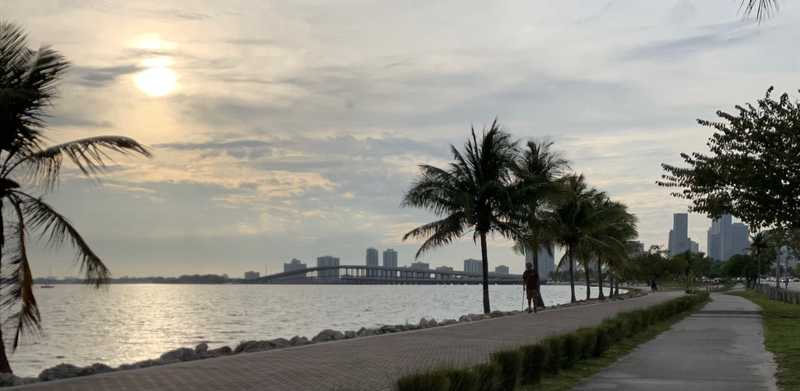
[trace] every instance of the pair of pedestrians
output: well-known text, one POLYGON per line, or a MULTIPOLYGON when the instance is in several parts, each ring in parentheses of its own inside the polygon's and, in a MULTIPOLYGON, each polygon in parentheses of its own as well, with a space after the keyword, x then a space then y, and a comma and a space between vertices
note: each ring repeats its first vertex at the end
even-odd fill
POLYGON ((523 282, 523 286, 528 305, 527 312, 536 312, 538 307, 544 307, 544 303, 540 291, 540 280, 538 272, 532 268, 532 263, 526 263, 526 269, 522 276, 523 282))

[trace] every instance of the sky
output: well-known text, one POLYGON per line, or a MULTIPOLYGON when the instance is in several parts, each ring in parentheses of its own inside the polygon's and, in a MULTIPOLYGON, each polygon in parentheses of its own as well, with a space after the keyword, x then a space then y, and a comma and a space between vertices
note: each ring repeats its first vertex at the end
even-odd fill
MULTIPOLYGON (((738 0, 484 1, 383 2, 362 0, 317 1, 195 0, 122 1, 118 0, 0 0, 0 16, 27 29, 32 46, 52 45, 73 63, 53 104, 47 134, 51 142, 108 134, 130 136, 152 148, 153 159, 118 159, 98 184, 68 169, 59 187, 44 197, 72 221, 117 277, 214 273, 240 276, 247 270, 276 272, 292 257, 313 264, 318 255, 336 255, 346 264, 363 264, 366 247, 398 249, 400 265, 412 262, 419 242, 402 242, 403 233, 434 218, 430 213, 399 206, 421 164, 446 165, 450 145, 463 146, 471 126, 481 130, 495 118, 519 140, 549 140, 571 161, 573 170, 585 174, 589 183, 628 205, 639 218, 640 241, 665 245, 674 212, 685 212, 688 204, 655 185, 663 163, 680 163, 680 152, 704 151, 711 130, 697 126, 696 118, 714 119, 716 111, 759 99, 770 85, 798 96, 800 52, 792 49, 800 32, 800 5, 782 0, 779 14, 759 24, 741 17, 738 0)), ((73 275, 77 272, 70 250, 34 246, 33 267, 36 275, 73 275)), ((470 234, 457 243, 427 254, 419 260, 461 269, 463 259, 481 257, 470 234)), ((523 260, 502 237, 490 240, 490 266, 505 264, 520 272, 523 260)), ((705 250, 708 218, 690 215, 690 235, 705 250)))

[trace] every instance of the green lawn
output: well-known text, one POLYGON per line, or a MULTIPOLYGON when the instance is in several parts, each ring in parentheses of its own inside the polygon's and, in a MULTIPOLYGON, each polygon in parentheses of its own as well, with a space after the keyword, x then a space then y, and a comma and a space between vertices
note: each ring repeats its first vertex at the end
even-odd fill
POLYGON ((668 329, 674 324, 688 316, 706 303, 702 303, 693 310, 669 320, 657 323, 650 326, 644 331, 636 335, 613 344, 601 357, 578 361, 572 369, 564 369, 556 376, 544 376, 540 384, 518 387, 522 391, 563 391, 570 390, 577 385, 603 369, 611 365, 640 345, 654 338, 668 329))
POLYGON ((732 293, 733 294, 746 298, 759 305, 762 309, 762 314, 765 332, 765 344, 767 349, 774 354, 778 365, 777 382, 780 389, 784 391, 800 391, 800 305, 770 300, 764 295, 753 291, 732 293))

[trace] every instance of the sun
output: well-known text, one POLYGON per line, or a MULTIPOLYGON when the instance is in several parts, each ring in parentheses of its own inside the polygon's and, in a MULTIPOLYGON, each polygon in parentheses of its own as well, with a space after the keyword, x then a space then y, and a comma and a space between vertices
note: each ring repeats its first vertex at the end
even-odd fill
POLYGON ((143 64, 144 69, 135 75, 135 82, 138 88, 146 94, 153 97, 159 97, 167 95, 171 93, 176 89, 178 76, 175 71, 170 68, 171 63, 168 59, 162 58, 156 58, 145 61, 143 64))

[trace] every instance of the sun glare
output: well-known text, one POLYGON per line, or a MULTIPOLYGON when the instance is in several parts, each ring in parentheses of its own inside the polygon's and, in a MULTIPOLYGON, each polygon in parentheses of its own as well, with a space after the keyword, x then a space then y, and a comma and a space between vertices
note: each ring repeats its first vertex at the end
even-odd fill
MULTIPOLYGON (((178 77, 175 71, 171 68, 172 62, 170 58, 166 56, 158 56, 144 60, 140 65, 144 68, 134 76, 135 83, 140 90, 149 96, 154 97, 161 97, 172 93, 177 87, 177 81, 178 77)), ((175 44, 162 40, 158 34, 147 34, 139 37, 132 45, 138 49, 154 51, 161 53, 174 49, 175 44)))

